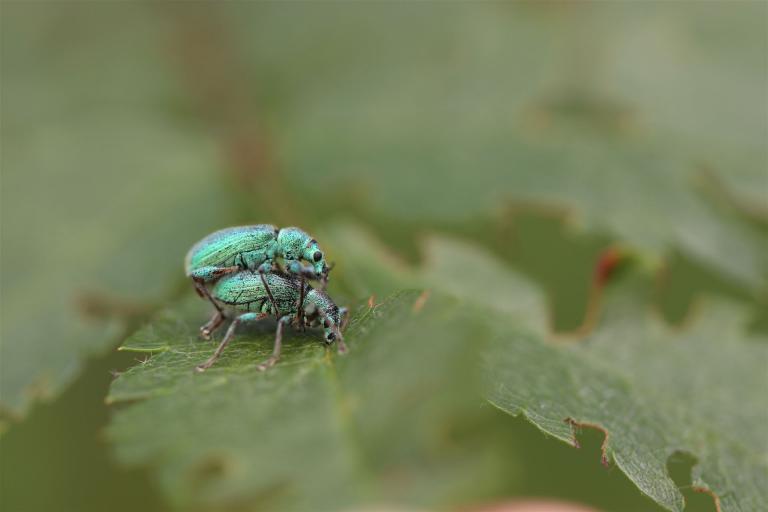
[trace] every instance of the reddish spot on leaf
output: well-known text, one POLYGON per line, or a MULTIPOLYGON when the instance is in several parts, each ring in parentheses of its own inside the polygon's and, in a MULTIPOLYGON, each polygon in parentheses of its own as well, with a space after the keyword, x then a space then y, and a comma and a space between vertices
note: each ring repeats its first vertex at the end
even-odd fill
POLYGON ((430 290, 424 290, 418 297, 414 303, 412 307, 412 312, 416 313, 420 312, 423 308, 426 302, 430 295, 430 290))
POLYGON ((613 275, 620 264, 625 258, 625 253, 619 247, 611 247, 602 252, 595 267, 593 281, 597 287, 603 287, 613 275))

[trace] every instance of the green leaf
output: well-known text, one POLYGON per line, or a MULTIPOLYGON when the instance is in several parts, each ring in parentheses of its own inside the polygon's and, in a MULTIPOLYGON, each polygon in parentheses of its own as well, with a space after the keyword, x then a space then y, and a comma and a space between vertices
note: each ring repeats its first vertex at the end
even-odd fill
POLYGON ((215 345, 196 339, 201 301, 190 303, 157 319, 126 341, 123 350, 160 351, 145 362, 128 370, 114 381, 108 398, 112 402, 145 399, 118 411, 108 432, 123 463, 152 464, 164 490, 179 507, 256 501, 261 509, 326 510, 373 500, 387 500, 435 504, 478 494, 501 481, 498 457, 494 466, 493 445, 480 445, 471 427, 484 415, 477 410, 477 348, 485 337, 458 301, 433 297, 419 306, 419 292, 402 292, 371 308, 366 305, 356 309, 345 336, 351 349, 344 358, 325 348, 315 333, 288 337, 281 362, 266 373, 257 372, 254 367, 271 353, 275 323, 241 333, 227 349, 218 363, 204 374, 193 373, 193 366, 208 357, 215 345), (467 479, 466 472, 475 473, 483 484, 467 479))
POLYGON ((698 461, 693 469, 693 486, 714 492, 723 511, 758 510, 768 501, 768 448, 763 427, 768 419, 768 402, 764 393, 768 386, 768 346, 765 339, 755 340, 746 335, 746 316, 733 304, 711 300, 700 308, 694 320, 682 331, 663 325, 647 308, 642 287, 631 277, 608 296, 608 306, 597 330, 585 339, 555 342, 533 335, 511 333, 498 329, 497 343, 487 357, 490 402, 513 415, 522 414, 545 432, 574 445, 577 425, 602 429, 605 433, 604 458, 617 466, 646 494, 670 510, 683 510, 682 496, 667 472, 668 459, 677 452, 688 452, 698 461))
POLYGON ((716 176, 714 195, 732 195, 736 204, 763 208, 768 160, 764 147, 768 124, 763 108, 768 81, 764 40, 766 12, 764 3, 665 3, 643 6, 624 3, 615 5, 495 4, 317 6, 249 5, 221 11, 240 48, 244 48, 270 114, 281 160, 299 188, 322 194, 364 190, 361 202, 378 214, 431 224, 494 214, 504 203, 535 204, 568 211, 577 225, 606 233, 658 259, 674 247, 748 287, 759 288, 766 280, 765 240, 743 222, 713 210, 704 177, 716 176))
POLYGON ((184 251, 197 239, 220 225, 226 211, 216 173, 216 148, 209 138, 174 113, 179 92, 164 60, 156 51, 162 26, 135 5, 100 6, 85 16, 78 8, 52 9, 48 6, 15 4, 4 6, 2 58, 3 62, 2 243, 2 369, 0 376, 3 411, 22 416, 34 398, 55 395, 78 374, 83 359, 116 344, 120 325, 113 317, 130 317, 147 312, 147 303, 168 294, 181 270, 184 251), (52 33, 67 40, 67 44, 51 44, 52 33))

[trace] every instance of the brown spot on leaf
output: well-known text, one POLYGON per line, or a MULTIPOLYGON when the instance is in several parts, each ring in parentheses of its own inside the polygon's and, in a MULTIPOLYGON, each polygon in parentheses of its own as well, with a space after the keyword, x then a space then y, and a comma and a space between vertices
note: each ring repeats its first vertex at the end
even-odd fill
POLYGON ((603 291, 607 283, 615 276, 618 271, 630 258, 630 254, 624 249, 620 247, 614 246, 606 249, 600 254, 594 268, 592 284, 588 300, 587 308, 584 321, 580 327, 573 332, 571 337, 574 339, 580 339, 593 330, 598 320, 602 302, 603 291))
POLYGON ((210 479, 221 477, 232 470, 233 462, 230 458, 220 454, 210 455, 204 458, 192 467, 189 471, 188 478, 193 485, 199 485, 210 479))
POLYGON ((299 208, 274 161, 269 133, 264 129, 254 93, 255 87, 248 74, 245 58, 234 43, 223 22, 223 14, 215 8, 198 9, 193 6, 180 9, 173 6, 164 6, 172 23, 172 53, 178 65, 178 71, 198 113, 217 135, 229 165, 223 165, 222 169, 229 172, 237 185, 245 191, 251 199, 257 201, 280 223, 290 223, 292 219, 300 218, 299 208))
POLYGON ((615 274, 621 263, 625 262, 627 255, 625 251, 618 247, 614 246, 609 248, 602 252, 596 264, 594 272, 593 281, 595 286, 600 287, 604 286, 615 274))
POLYGON ((423 308, 430 295, 430 290, 424 290, 417 298, 412 307, 413 313, 419 313, 423 308))
POLYGON ((156 305, 136 302, 125 298, 94 291, 81 291, 75 296, 74 300, 76 308, 81 315, 87 319, 103 320, 104 319, 116 318, 127 321, 131 321, 145 316, 156 310, 156 305))

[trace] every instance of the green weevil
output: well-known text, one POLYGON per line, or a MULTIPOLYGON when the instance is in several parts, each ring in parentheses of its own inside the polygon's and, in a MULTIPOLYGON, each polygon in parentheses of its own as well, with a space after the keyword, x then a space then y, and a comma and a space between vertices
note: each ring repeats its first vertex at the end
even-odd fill
MULTIPOLYGON (((305 286, 304 278, 319 280, 325 286, 330 268, 326 263, 325 257, 316 240, 304 231, 295 227, 279 229, 273 225, 262 224, 226 228, 210 234, 195 244, 188 252, 185 259, 185 269, 187 276, 191 278, 199 295, 209 299, 216 307, 216 303, 208 294, 206 284, 215 281, 225 275, 244 270, 259 273, 267 294, 276 310, 280 311, 276 300, 272 298, 271 290, 263 276, 277 266, 276 259, 281 258, 285 265, 285 270, 289 273, 301 276, 301 296, 305 286), (311 262, 305 266, 302 261, 311 262)), ((301 325, 301 312, 297 313, 297 320, 301 325)), ((207 333, 201 332, 204 338, 207 333)))
POLYGON ((201 331, 212 333, 228 318, 233 318, 231 323, 218 347, 209 359, 195 368, 201 373, 214 364, 233 337, 238 325, 271 317, 277 317, 277 328, 272 356, 257 367, 261 371, 273 366, 279 360, 284 326, 291 323, 298 309, 304 310, 303 319, 307 326, 323 325, 325 342, 329 344, 336 342, 339 354, 347 351, 341 332, 347 315, 347 309, 338 307, 325 291, 315 289, 308 285, 301 301, 301 277, 279 272, 272 272, 260 275, 252 272, 242 271, 236 273, 227 274, 214 283, 209 285, 209 295, 216 306, 216 311, 208 323, 201 327, 201 331), (268 287, 271 291, 271 297, 267 292, 268 287))

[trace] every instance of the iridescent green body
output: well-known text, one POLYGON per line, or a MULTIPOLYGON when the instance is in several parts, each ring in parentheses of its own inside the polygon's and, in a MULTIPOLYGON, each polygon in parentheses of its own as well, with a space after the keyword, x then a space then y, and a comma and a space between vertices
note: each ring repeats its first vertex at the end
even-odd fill
POLYGON ((208 235, 193 246, 188 253, 185 260, 185 271, 188 276, 199 282, 212 282, 225 273, 224 269, 232 268, 264 272, 272 270, 276 258, 283 259, 287 271, 313 278, 323 278, 327 276, 328 268, 324 255, 315 239, 299 228, 293 227, 279 229, 273 225, 263 224, 225 228, 208 235), (308 266, 303 265, 301 261, 310 262, 308 266))
POLYGON ((186 273, 190 276, 200 269, 207 267, 225 267, 236 266, 253 270, 270 258, 274 258, 276 254, 277 238, 279 231, 277 227, 266 224, 261 225, 230 227, 212 233, 195 244, 186 255, 185 264, 186 273))
MULTIPOLYGON (((272 316, 277 314, 259 275, 248 272, 237 272, 223 277, 210 287, 210 295, 220 307, 226 316, 234 316, 247 312, 263 313, 272 316)), ((304 296, 302 307, 307 313, 306 319, 310 322, 324 317, 329 325, 325 326, 325 339, 329 342, 333 341, 340 326, 340 309, 325 292, 307 286, 304 296)), ((291 275, 272 272, 264 276, 281 314, 292 316, 297 314, 301 283, 300 279, 291 275)))

